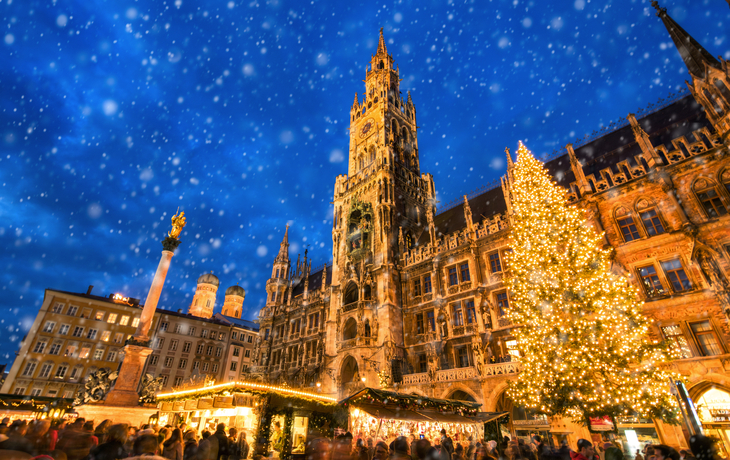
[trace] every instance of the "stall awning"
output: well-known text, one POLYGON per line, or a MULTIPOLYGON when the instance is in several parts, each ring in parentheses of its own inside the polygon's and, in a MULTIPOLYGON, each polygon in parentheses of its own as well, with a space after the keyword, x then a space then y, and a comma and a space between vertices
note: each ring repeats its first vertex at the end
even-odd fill
POLYGON ((366 404, 359 404, 355 407, 369 414, 376 419, 401 420, 405 421, 426 422, 433 420, 415 411, 390 407, 366 404))
POLYGON ((475 415, 470 415, 468 418, 476 420, 482 423, 485 423, 500 419, 504 416, 510 414, 507 412, 479 412, 475 415))

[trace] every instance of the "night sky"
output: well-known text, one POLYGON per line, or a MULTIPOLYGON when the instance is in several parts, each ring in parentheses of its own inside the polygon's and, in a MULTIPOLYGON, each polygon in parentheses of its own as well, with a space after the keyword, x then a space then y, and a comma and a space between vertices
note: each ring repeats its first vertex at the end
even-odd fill
MULTIPOLYGON (((491 182, 504 173, 504 148, 523 140, 537 154, 545 154, 681 88, 689 77, 666 31, 648 0, 476 1, 417 0, 413 1, 61 0, 0 0, 0 257, 0 361, 9 361, 35 316, 46 288, 83 292, 93 283, 95 295, 118 293, 144 300, 162 249, 160 242, 178 206, 189 217, 159 304, 166 309, 188 309, 198 275, 212 270, 221 280, 217 312, 226 287, 239 282, 247 291, 243 317, 253 319, 265 299, 264 286, 287 222, 293 259, 308 246, 315 267, 331 259, 331 202, 335 176, 347 172, 349 110, 356 92, 362 96, 365 68, 376 49, 379 28, 383 26, 388 49, 401 69, 403 95, 410 89, 417 111, 422 172, 432 172, 442 205, 491 182)), ((712 53, 730 59, 727 29, 730 13, 726 0, 663 0, 670 14, 712 53)))

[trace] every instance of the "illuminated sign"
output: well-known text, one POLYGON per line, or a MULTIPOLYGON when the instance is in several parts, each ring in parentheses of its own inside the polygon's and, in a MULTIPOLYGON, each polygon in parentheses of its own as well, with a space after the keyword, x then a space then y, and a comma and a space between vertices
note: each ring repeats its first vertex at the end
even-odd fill
POLYGON ((129 297, 125 297, 120 294, 114 294, 111 298, 115 301, 121 302, 126 304, 131 305, 129 297))

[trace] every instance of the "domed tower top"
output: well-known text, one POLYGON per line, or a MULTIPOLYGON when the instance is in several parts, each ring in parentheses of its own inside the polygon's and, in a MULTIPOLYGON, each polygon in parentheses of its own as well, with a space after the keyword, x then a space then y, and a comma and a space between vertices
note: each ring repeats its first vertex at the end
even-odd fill
POLYGON ((198 277, 196 291, 189 309, 189 314, 199 317, 206 318, 211 318, 215 304, 216 294, 221 281, 211 272, 198 277))
POLYGON ((209 284, 218 287, 220 286, 220 282, 218 278, 212 272, 208 273, 207 273, 200 276, 197 281, 197 284, 209 284))
POLYGON ((225 292, 224 303, 222 309, 222 315, 238 318, 241 319, 242 310, 242 306, 245 299, 246 292, 240 285, 235 285, 228 288, 225 292))
POLYGON ((225 292, 225 296, 229 296, 230 295, 234 296, 245 297, 246 293, 246 292, 242 287, 238 285, 236 285, 229 287, 225 292))

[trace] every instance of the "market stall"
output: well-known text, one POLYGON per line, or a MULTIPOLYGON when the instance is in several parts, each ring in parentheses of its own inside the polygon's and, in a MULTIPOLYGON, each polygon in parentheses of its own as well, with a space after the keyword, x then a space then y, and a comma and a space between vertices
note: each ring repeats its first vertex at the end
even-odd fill
POLYGON ((484 437, 484 424, 502 417, 507 413, 487 413, 478 411, 481 404, 470 402, 430 398, 414 394, 406 394, 366 388, 339 402, 342 408, 347 410, 349 415, 348 428, 355 438, 382 440, 388 442, 399 436, 410 436, 427 439, 434 443, 441 438, 440 430, 445 429, 454 442, 464 442, 473 439, 480 439, 484 437))
POLYGON ((76 416, 72 409, 72 399, 35 396, 24 396, 5 394, 0 394, 0 418, 8 417, 14 420, 21 419, 27 420, 42 419, 52 419, 71 418, 76 416))
POLYGON ((303 456, 307 439, 312 436, 331 436, 337 423, 334 419, 336 404, 335 398, 320 394, 303 391, 284 386, 279 387, 252 382, 230 382, 222 384, 206 386, 157 395, 159 412, 158 419, 161 425, 185 423, 200 434, 204 431, 214 432, 217 424, 224 423, 227 429, 232 427, 244 433, 254 448, 254 453, 268 457, 286 460, 303 456))

